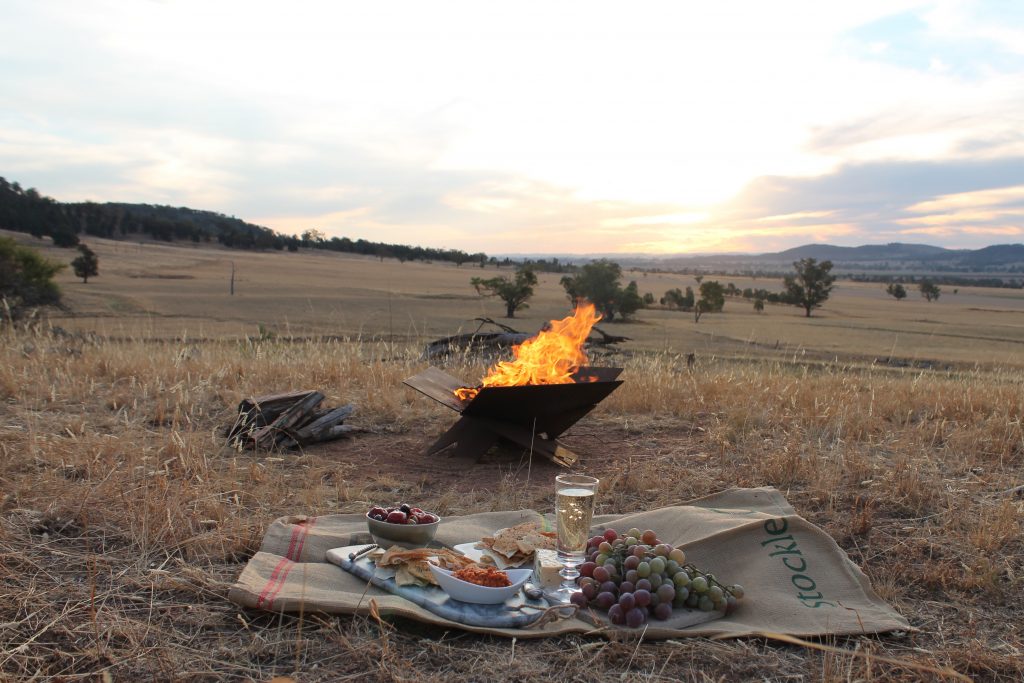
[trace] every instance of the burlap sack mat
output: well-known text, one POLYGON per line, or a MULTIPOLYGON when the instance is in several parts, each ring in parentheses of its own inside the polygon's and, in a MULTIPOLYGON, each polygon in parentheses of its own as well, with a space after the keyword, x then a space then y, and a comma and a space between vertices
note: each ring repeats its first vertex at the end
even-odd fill
MULTIPOLYGON (((647 624, 646 638, 723 635, 739 636, 765 632, 779 632, 797 636, 858 634, 910 629, 907 621, 874 593, 865 576, 828 535, 799 516, 775 488, 732 489, 682 505, 628 515, 595 516, 594 527, 653 529, 664 542, 684 546, 689 560, 727 582, 743 584, 746 594, 736 611, 722 619, 681 629, 664 628, 655 619, 647 624)), ((578 617, 523 630, 472 628, 447 621, 399 597, 373 587, 324 560, 327 549, 370 541, 364 515, 333 515, 320 517, 289 517, 276 520, 268 530, 259 553, 251 559, 228 595, 232 601, 245 607, 284 612, 369 613, 371 599, 382 615, 399 615, 444 627, 523 638, 575 633, 607 633, 578 617)), ((445 518, 435 540, 449 546, 474 540, 527 519, 541 519, 537 511, 523 510, 445 518)))

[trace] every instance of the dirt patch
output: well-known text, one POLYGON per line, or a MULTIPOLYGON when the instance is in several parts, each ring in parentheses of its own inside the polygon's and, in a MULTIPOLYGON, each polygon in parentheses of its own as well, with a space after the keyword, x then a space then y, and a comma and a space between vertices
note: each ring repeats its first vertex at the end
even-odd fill
MULTIPOLYGON (((547 499, 553 498, 553 479, 566 469, 509 442, 500 442, 479 460, 453 455, 451 448, 433 456, 426 455, 426 450, 448 425, 438 422, 425 425, 411 433, 395 434, 364 434, 348 439, 321 445, 309 451, 308 456, 321 463, 349 463, 344 476, 348 485, 358 489, 393 491, 396 496, 420 496, 416 501, 428 504, 443 503, 446 494, 457 491, 467 495, 482 494, 502 487, 518 489, 517 499, 526 504, 533 500, 543 512, 549 507, 547 499)), ((632 476, 644 476, 651 470, 670 470, 703 465, 709 457, 702 427, 688 422, 671 422, 656 428, 627 426, 616 420, 596 420, 591 418, 564 434, 560 442, 581 457, 573 471, 592 475, 609 482, 632 476)), ((612 493, 597 502, 599 511, 622 511, 622 501, 612 493)), ((643 494, 627 503, 627 509, 643 509, 643 494)), ((694 496, 710 493, 695 485, 694 496)))

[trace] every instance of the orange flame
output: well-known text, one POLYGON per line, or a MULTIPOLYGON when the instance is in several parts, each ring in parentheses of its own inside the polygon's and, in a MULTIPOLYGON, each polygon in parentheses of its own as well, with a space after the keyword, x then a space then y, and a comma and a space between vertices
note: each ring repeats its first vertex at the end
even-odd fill
POLYGON ((601 319, 593 304, 581 302, 572 316, 550 322, 550 328, 514 347, 513 352, 515 360, 500 362, 491 369, 478 387, 464 387, 454 390, 455 395, 462 400, 470 400, 475 397, 481 388, 495 386, 512 386, 574 383, 572 374, 589 361, 583 347, 593 325, 601 319))

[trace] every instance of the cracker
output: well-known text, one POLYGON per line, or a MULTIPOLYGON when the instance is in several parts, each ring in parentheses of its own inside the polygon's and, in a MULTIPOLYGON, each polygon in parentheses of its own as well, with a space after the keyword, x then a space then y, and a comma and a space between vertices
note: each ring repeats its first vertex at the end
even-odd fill
POLYGON ((414 565, 405 564, 401 564, 396 571, 395 581, 398 586, 406 586, 413 585, 423 587, 429 585, 429 582, 416 575, 410 568, 414 565))
POLYGON ((521 550, 519 546, 519 541, 524 537, 530 533, 538 530, 536 523, 532 522, 525 522, 515 526, 500 530, 494 534, 493 541, 490 545, 491 550, 499 553, 508 558, 512 557, 521 550))

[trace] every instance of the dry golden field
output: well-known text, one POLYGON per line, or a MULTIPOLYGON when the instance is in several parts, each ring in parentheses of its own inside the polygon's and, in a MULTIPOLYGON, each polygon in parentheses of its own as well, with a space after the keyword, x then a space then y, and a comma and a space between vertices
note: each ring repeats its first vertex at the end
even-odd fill
MULTIPOLYGON (((453 414, 400 384, 423 366, 419 342, 470 327, 474 315, 500 316, 498 303, 480 301, 466 284, 477 268, 361 260, 328 254, 259 254, 96 241, 101 275, 85 286, 61 276, 71 314, 54 317, 53 324, 84 335, 55 334, 46 327, 0 333, 0 680, 295 680, 828 681, 951 680, 1018 681, 1024 679, 1024 496, 1024 387, 1020 379, 1023 301, 1019 292, 962 289, 935 302, 886 300, 877 286, 843 285, 817 317, 805 321, 796 309, 771 307, 760 316, 738 301, 695 325, 688 316, 662 311, 641 312, 638 323, 607 328, 637 339, 618 357, 626 384, 565 436, 587 472, 603 479, 598 512, 627 512, 684 501, 732 486, 779 486, 801 515, 825 529, 866 573, 878 592, 909 619, 916 632, 823 641, 824 650, 762 640, 638 642, 577 637, 519 642, 437 630, 399 619, 381 624, 367 617, 283 617, 240 610, 225 595, 272 519, 283 514, 361 512, 373 502, 410 499, 445 514, 524 507, 550 510, 555 466, 536 462, 525 469, 521 452, 500 448, 477 465, 419 455, 432 438, 450 424, 453 414), (355 402, 365 434, 298 453, 235 453, 218 434, 242 397, 292 388, 320 388, 331 403, 355 402), (931 367, 894 367, 872 360, 887 357, 936 361, 931 367), (237 268, 236 296, 227 295, 231 259, 237 268), (699 362, 690 370, 680 355, 693 351, 699 362), (278 336, 259 339, 259 323, 278 336)), ((533 307, 514 323, 526 331, 566 311, 556 276, 548 275, 533 307)), ((687 285, 685 277, 638 276, 642 292, 687 285)), ((480 364, 457 362, 449 372, 469 379, 481 374, 480 364)))
MULTIPOLYGON (((71 316, 53 315, 53 323, 70 330, 86 330, 121 338, 241 338, 259 334, 259 325, 280 336, 333 336, 419 342, 475 328, 475 316, 501 317, 505 310, 499 301, 481 299, 468 284, 472 276, 492 277, 497 271, 465 265, 406 263, 315 251, 252 253, 201 246, 89 240, 100 259, 100 276, 83 285, 68 269, 59 276, 71 316), (236 270, 235 296, 228 295, 232 260, 236 270)), ((869 361, 881 358, 949 362, 963 366, 1024 365, 1024 291, 963 287, 955 294, 946 286, 940 301, 927 303, 914 291, 901 303, 886 296, 881 285, 841 281, 832 298, 808 320, 797 307, 768 305, 763 315, 754 312, 750 303, 741 299, 728 300, 723 315, 707 315, 696 325, 687 313, 655 309, 639 312, 635 324, 610 324, 609 331, 634 338, 633 349, 732 357, 812 358, 869 361)), ((512 325, 525 332, 536 331, 544 321, 565 315, 569 304, 555 274, 541 274, 537 296, 512 325)), ((690 275, 626 273, 637 280, 641 291, 661 297, 667 289, 696 285, 690 275)), ((743 287, 781 289, 781 281, 719 277, 743 287)), ((76 252, 49 247, 43 249, 52 259, 68 262, 76 252)), ((42 243, 18 234, 18 240, 38 246, 42 243)))

